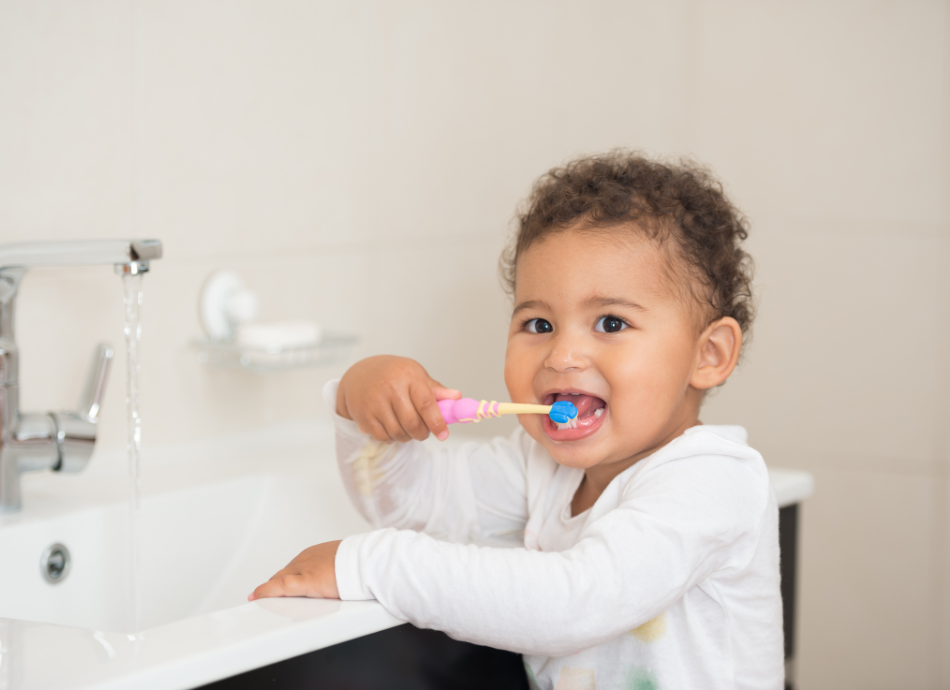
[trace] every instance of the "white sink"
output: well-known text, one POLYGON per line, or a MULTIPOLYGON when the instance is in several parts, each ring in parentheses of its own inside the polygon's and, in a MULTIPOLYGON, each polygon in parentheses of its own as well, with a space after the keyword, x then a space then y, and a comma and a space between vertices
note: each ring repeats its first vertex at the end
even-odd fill
POLYGON ((0 689, 15 690, 42 688, 188 688, 400 623, 374 602, 338 602, 299 599, 246 601, 247 595, 306 546, 366 530, 368 526, 350 505, 336 470, 331 426, 327 424, 291 427, 219 441, 143 452, 140 520, 139 635, 129 636, 128 482, 122 457, 98 457, 83 475, 34 474, 23 477, 23 512, 0 518, 0 656, 0 689), (40 570, 41 555, 53 543, 65 544, 71 555, 71 569, 62 583, 48 584, 40 570))

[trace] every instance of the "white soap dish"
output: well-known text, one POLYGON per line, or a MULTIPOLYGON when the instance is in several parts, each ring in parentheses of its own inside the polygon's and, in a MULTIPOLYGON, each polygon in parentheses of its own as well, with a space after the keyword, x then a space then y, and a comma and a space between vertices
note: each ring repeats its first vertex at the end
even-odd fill
POLYGON ((196 338, 192 344, 198 351, 199 361, 213 367, 239 369, 256 373, 261 373, 336 364, 344 359, 348 350, 359 341, 355 334, 323 333, 318 343, 278 347, 255 347, 233 342, 214 341, 207 338, 196 338))
POLYGON ((322 333, 318 324, 308 320, 293 320, 289 321, 243 323, 238 326, 234 342, 242 347, 271 351, 292 348, 302 348, 316 346, 320 344, 322 333))

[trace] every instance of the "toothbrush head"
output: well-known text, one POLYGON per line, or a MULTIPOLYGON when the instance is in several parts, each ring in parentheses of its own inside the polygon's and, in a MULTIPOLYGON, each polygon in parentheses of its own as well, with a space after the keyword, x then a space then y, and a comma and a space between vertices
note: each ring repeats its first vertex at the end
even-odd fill
POLYGON ((561 424, 565 424, 576 417, 578 413, 576 406, 572 403, 568 401, 556 401, 551 407, 549 415, 552 421, 561 424))

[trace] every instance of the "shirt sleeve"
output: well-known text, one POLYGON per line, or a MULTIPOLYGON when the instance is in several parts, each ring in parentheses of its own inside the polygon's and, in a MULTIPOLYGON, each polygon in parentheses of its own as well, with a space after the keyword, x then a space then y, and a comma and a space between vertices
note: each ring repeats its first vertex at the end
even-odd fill
POLYGON ((487 443, 448 443, 436 445, 435 441, 384 444, 359 431, 357 423, 335 414, 338 379, 324 386, 323 397, 333 412, 336 429, 336 450, 339 469, 351 500, 360 513, 376 528, 387 527, 424 532, 438 539, 451 542, 508 545, 518 545, 528 514, 526 491, 526 461, 529 438, 519 429, 509 438, 499 438, 487 443))
POLYGON ((336 556, 338 583, 342 599, 376 599, 391 613, 420 627, 440 629, 455 638, 528 654, 561 657, 601 643, 652 619, 717 570, 740 567, 750 558, 768 505, 768 481, 733 457, 704 457, 685 458, 650 470, 624 490, 619 506, 591 523, 571 550, 546 552, 444 543, 419 533, 385 529, 344 539, 336 556))

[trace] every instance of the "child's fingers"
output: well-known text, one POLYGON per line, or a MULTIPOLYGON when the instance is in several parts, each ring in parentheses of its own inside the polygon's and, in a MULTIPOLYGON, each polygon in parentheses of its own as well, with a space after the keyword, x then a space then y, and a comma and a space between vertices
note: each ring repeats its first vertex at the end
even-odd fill
POLYGON ((429 429, 420 412, 416 406, 416 402, 412 394, 412 388, 410 388, 410 395, 405 398, 398 399, 394 403, 394 411, 402 430, 413 439, 421 441, 428 437, 429 433, 429 429))
POLYGON ((319 598, 340 598, 336 582, 335 569, 335 561, 336 553, 341 541, 337 540, 314 545, 304 550, 285 567, 279 571, 267 582, 256 588, 248 597, 249 602, 260 598, 285 596, 290 597, 301 596, 319 598))
POLYGON ((392 407, 390 407, 380 412, 377 417, 377 421, 381 424, 390 438, 390 442, 395 441, 401 443, 406 443, 413 438, 407 433, 392 407))
POLYGON ((249 597, 249 601, 263 598, 289 596, 306 596, 306 585, 304 580, 301 576, 288 573, 281 571, 265 583, 256 588, 249 597))
MULTIPOLYGON (((439 440, 443 441, 448 437, 449 433, 446 423, 438 407, 436 389, 426 386, 418 385, 410 388, 410 394, 414 407, 425 426, 427 434, 430 430, 439 440)), ((439 386, 439 390, 451 392, 457 392, 439 386)), ((449 395, 440 399, 455 399, 449 395)))
POLYGON ((392 443, 394 440, 390 435, 383 423, 378 419, 374 417, 364 419, 360 419, 357 424, 360 431, 361 432, 370 436, 375 440, 385 443, 392 443))
POLYGON ((430 385, 432 391, 437 401, 448 399, 457 400, 462 398, 462 393, 458 390, 445 387, 441 384, 433 380, 430 385))
MULTIPOLYGON (((434 407, 434 416, 431 412, 425 417, 427 425, 432 432, 441 442, 448 438, 449 432, 441 413, 436 403, 434 407)), ((449 399, 454 400, 458 400, 462 398, 462 394, 460 390, 448 388, 436 381, 430 379, 431 392, 435 397, 436 402, 449 399)))

